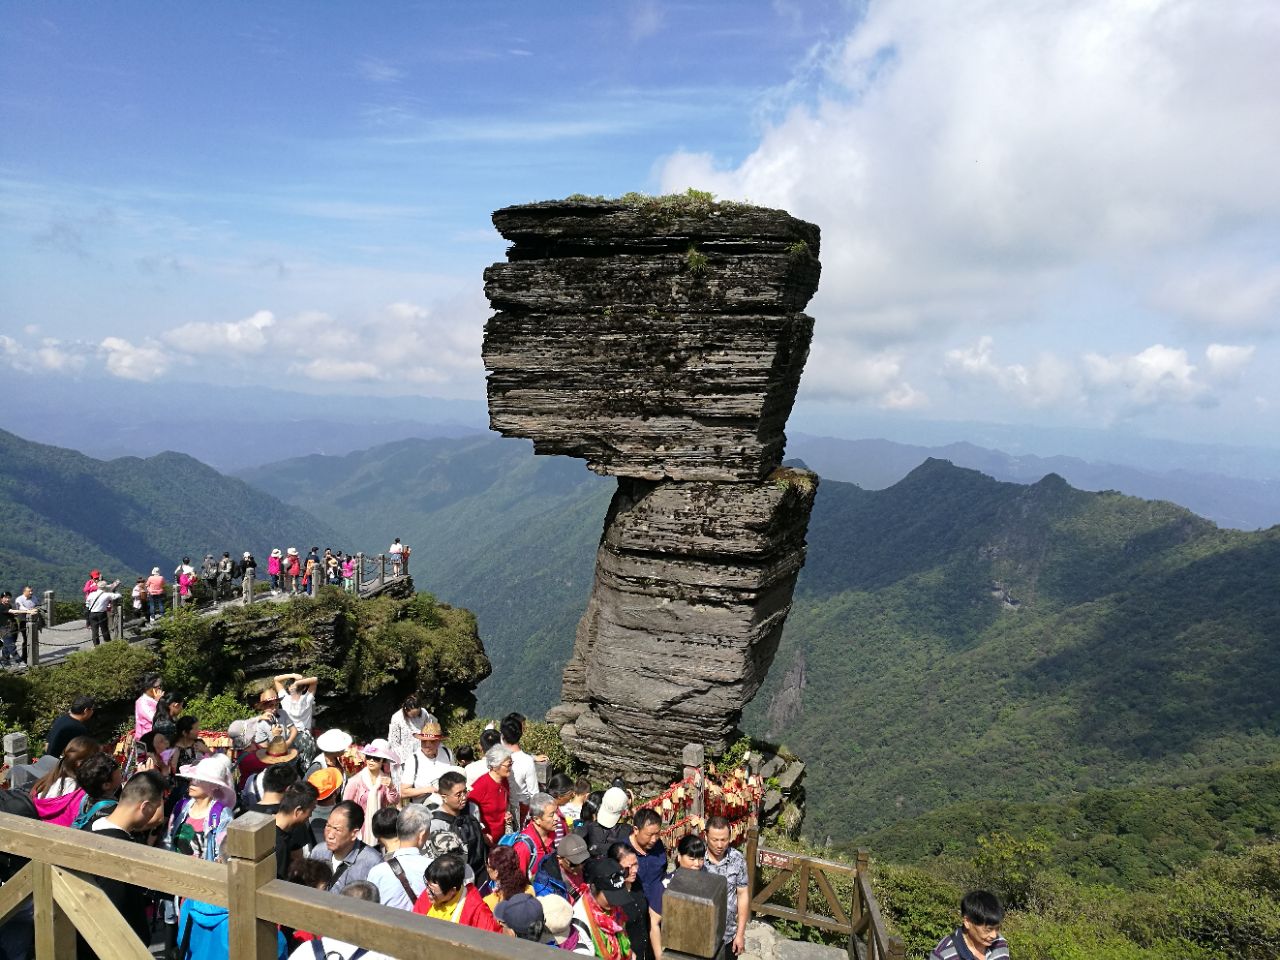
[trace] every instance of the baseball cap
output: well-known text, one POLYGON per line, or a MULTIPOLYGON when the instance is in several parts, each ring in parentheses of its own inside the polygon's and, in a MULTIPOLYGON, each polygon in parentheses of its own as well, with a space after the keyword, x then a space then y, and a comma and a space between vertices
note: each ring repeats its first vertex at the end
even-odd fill
POLYGON ((629 898, 621 868, 617 861, 609 858, 594 858, 587 861, 583 871, 584 880, 596 891, 604 893, 607 901, 612 904, 625 903, 629 898))
POLYGON ((596 822, 606 829, 610 829, 617 824, 628 804, 628 798, 625 791, 616 787, 612 787, 604 793, 596 818, 596 822))
POLYGON ((545 922, 543 907, 535 897, 524 893, 520 893, 499 902, 493 910, 495 918, 517 934, 528 934, 535 925, 545 922))
POLYGON ((556 846, 556 853, 574 865, 580 865, 589 859, 589 849, 584 838, 576 834, 568 834, 559 841, 556 846))

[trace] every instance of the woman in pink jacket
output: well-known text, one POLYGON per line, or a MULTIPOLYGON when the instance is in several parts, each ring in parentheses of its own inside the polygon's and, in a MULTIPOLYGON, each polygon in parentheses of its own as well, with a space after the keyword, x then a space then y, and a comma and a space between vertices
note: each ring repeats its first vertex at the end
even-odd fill
POLYGON ((349 780, 342 799, 355 802, 364 809, 365 817, 362 839, 371 846, 377 844, 372 832, 373 815, 381 808, 395 806, 400 800, 399 791, 393 777, 393 768, 399 763, 386 739, 375 739, 363 749, 365 768, 349 780))
POLYGON ((268 561, 267 570, 271 583, 271 589, 273 594, 278 594, 280 590, 281 582, 282 565, 281 560, 282 556, 282 552, 280 548, 274 548, 271 552, 268 561))

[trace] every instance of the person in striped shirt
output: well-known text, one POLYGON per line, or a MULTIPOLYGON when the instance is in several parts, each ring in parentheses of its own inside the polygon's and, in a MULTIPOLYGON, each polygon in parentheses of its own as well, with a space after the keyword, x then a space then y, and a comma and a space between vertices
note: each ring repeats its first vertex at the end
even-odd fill
POLYGON ((964 894, 960 906, 962 924, 956 931, 943 939, 930 954, 930 960, 1006 960, 1010 956, 1007 942, 999 935, 1005 909, 996 895, 984 890, 975 890, 964 894))

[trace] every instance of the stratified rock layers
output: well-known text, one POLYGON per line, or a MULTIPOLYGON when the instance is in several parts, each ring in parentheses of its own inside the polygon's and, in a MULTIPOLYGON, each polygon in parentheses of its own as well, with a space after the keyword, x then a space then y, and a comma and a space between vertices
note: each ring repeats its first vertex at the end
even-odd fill
POLYGON ((817 228, 778 211, 727 206, 700 216, 658 212, 616 203, 540 203, 497 211, 493 218, 501 234, 514 241, 508 261, 486 270, 486 293, 497 312, 486 326, 484 348, 491 426, 504 435, 532 439, 536 452, 581 457, 598 473, 654 479, 734 481, 760 479, 779 463, 785 441, 784 431, 811 341, 812 320, 800 311, 818 285, 817 228))
POLYGON ((581 456, 597 472, 620 477, 598 552, 594 588, 564 675, 563 703, 549 713, 572 750, 599 774, 623 774, 633 783, 669 779, 687 742, 722 748, 772 663, 805 552, 804 538, 818 478, 807 472, 779 469, 790 412, 812 335, 812 320, 801 312, 818 282, 818 229, 781 211, 691 200, 646 202, 570 201, 506 208, 493 215, 498 229, 512 243, 508 260, 486 270, 486 292, 497 312, 486 326, 484 348, 492 428, 533 441, 537 452, 581 456))

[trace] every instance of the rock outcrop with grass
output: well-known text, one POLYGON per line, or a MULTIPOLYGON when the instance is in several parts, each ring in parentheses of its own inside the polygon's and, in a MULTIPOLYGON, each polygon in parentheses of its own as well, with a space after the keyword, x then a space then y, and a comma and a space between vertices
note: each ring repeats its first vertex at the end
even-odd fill
POLYGON ((579 198, 507 208, 494 214, 495 225, 511 243, 507 260, 486 270, 486 291, 497 312, 486 326, 484 352, 492 427, 503 434, 531 439, 537 452, 578 456, 595 472, 620 477, 597 556, 594 587, 564 678, 563 703, 549 713, 570 749, 598 774, 622 774, 635 783, 658 783, 671 777, 684 743, 703 742, 713 753, 723 750, 772 663, 804 556, 806 529, 818 479, 808 472, 779 469, 785 445, 784 431, 810 344, 813 320, 801 312, 818 285, 819 230, 780 211, 715 201, 694 191, 677 197, 579 198))

